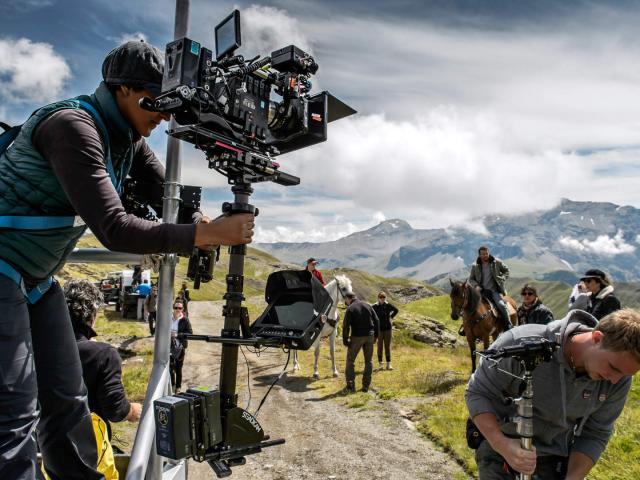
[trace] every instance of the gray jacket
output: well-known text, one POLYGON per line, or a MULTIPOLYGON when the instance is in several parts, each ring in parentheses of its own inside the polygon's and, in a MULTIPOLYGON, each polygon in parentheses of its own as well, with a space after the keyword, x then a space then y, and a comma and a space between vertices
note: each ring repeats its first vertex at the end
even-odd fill
MULTIPOLYGON (((544 363, 534 370, 533 378, 534 400, 534 444, 540 456, 547 455, 568 456, 571 451, 580 451, 596 462, 606 447, 615 421, 621 413, 631 386, 632 377, 624 377, 615 385, 606 380, 595 381, 584 375, 576 375, 565 360, 562 348, 558 348, 550 362, 544 363)), ((504 405, 502 391, 511 397, 518 397, 518 388, 521 382, 491 367, 491 362, 482 359, 479 368, 471 377, 464 395, 471 418, 481 413, 489 412, 495 414, 504 433, 511 436, 517 436, 512 418, 517 413, 514 405, 504 405)), ((515 344, 523 337, 540 336, 553 340, 557 332, 561 335, 562 345, 576 330, 589 331, 598 324, 594 317, 584 311, 571 311, 565 318, 545 325, 532 324, 517 327, 501 335, 494 343, 494 348, 515 344)), ((522 375, 521 367, 512 359, 505 359, 500 362, 501 368, 517 375, 522 375)))
MULTIPOLYGON (((502 261, 492 256, 489 256, 489 262, 491 274, 499 289, 499 293, 503 295, 507 294, 505 286, 505 283, 509 276, 509 269, 502 261)), ((468 282, 472 287, 481 286, 482 284, 482 265, 479 257, 476 262, 472 265, 469 276, 468 282)))

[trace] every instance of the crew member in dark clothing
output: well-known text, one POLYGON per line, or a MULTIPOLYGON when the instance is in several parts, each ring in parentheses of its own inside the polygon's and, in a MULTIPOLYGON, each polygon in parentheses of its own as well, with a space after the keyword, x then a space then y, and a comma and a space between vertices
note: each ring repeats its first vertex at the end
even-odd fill
POLYGON ((94 412, 106 422, 109 435, 111 439, 111 427, 110 422, 119 422, 125 420, 137 422, 140 417, 142 407, 140 403, 129 402, 122 381, 122 366, 120 357, 116 349, 108 343, 89 341, 97 335, 93 328, 98 310, 102 303, 102 295, 98 288, 87 280, 71 280, 65 284, 64 291, 79 351, 84 382, 87 387, 89 410, 94 412))
POLYGON ((191 334, 193 333, 189 319, 184 313, 184 304, 179 300, 175 300, 173 307, 173 313, 171 327, 170 371, 171 382, 176 392, 180 392, 182 381, 182 370, 186 354, 186 350, 188 346, 188 339, 179 338, 178 334, 186 333, 191 334))
POLYGON ((378 295, 378 302, 373 305, 373 309, 378 317, 380 324, 380 331, 377 343, 377 355, 380 369, 383 368, 382 358, 384 346, 384 350, 386 361, 386 366, 387 370, 393 370, 391 362, 391 350, 390 352, 392 336, 392 320, 398 313, 398 309, 394 306, 386 301, 386 293, 381 291, 378 295))
POLYGON ((538 296, 537 290, 533 285, 525 284, 521 291, 523 302, 516 312, 519 320, 519 325, 534 323, 544 325, 554 320, 553 314, 542 302, 538 296))
POLYGON ((379 335, 379 320, 373 308, 367 303, 357 299, 353 292, 346 292, 345 297, 345 302, 348 307, 343 322, 343 343, 348 348, 345 372, 346 380, 346 391, 355 393, 355 361, 359 351, 363 350, 365 364, 362 383, 362 391, 367 392, 370 386, 373 367, 373 347, 379 335))
POLYGON ((614 288, 608 276, 602 270, 596 269, 589 269, 581 279, 584 282, 587 289, 591 294, 589 304, 587 311, 593 315, 596 319, 600 320, 608 314, 621 309, 621 305, 619 300, 614 294, 614 288))
POLYGON ((49 476, 69 480, 91 480, 103 478, 95 468, 97 459, 96 444, 82 376, 82 368, 62 290, 52 277, 63 265, 87 226, 108 249, 132 253, 192 252, 194 246, 235 245, 250 243, 253 232, 253 214, 241 214, 222 217, 211 222, 199 213, 194 220, 201 223, 180 225, 142 220, 124 211, 118 193, 127 175, 142 181, 163 183, 165 174, 164 168, 144 140, 169 115, 143 110, 138 103, 143 97, 155 98, 162 88, 163 54, 145 42, 128 42, 107 54, 102 70, 104 80, 94 94, 52 103, 37 110, 21 127, 10 146, 0 156, 0 312, 0 425, 0 479, 33 478, 36 473, 36 446, 33 434, 37 427, 38 439, 49 476))
POLYGON ((183 282, 180 290, 178 293, 178 298, 182 299, 184 310, 184 314, 185 316, 189 316, 188 305, 190 301, 190 294, 187 283, 183 282))
POLYGON ((158 289, 156 285, 154 285, 151 290, 151 293, 146 297, 144 307, 147 317, 149 327, 150 335, 154 336, 155 330, 156 315, 157 307, 158 289))

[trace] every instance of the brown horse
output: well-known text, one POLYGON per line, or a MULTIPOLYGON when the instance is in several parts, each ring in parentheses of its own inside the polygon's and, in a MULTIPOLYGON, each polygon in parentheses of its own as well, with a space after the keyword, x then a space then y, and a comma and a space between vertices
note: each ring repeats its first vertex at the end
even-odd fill
MULTIPOLYGON (((491 335, 494 341, 505 328, 500 318, 495 316, 489 302, 474 288, 466 282, 450 281, 451 287, 451 319, 456 320, 462 315, 465 335, 471 352, 472 374, 476 368, 476 339, 482 339, 485 350, 489 348, 491 335)), ((505 296, 504 300, 513 307, 513 312, 510 316, 513 325, 517 325, 516 303, 511 297, 505 296)))

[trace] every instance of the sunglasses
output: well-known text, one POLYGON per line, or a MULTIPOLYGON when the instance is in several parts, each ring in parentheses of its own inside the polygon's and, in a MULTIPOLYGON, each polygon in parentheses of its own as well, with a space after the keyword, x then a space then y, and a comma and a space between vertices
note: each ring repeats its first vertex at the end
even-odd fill
POLYGON ((183 307, 174 306, 173 309, 176 310, 183 310, 183 307))
POLYGON ((530 291, 524 291, 526 292, 522 292, 522 296, 534 296, 535 294, 534 292, 530 291))

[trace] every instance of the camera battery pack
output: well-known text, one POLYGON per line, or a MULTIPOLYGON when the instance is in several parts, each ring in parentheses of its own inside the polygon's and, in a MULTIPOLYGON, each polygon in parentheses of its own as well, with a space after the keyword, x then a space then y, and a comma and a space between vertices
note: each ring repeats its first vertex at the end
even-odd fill
POLYGON ((203 442, 209 447, 213 446, 219 443, 223 440, 222 435, 222 431, 220 409, 220 392, 217 387, 192 387, 187 390, 187 393, 199 396, 202 403, 202 410, 203 415, 202 422, 205 437, 209 437, 203 442))
POLYGON ((162 84, 162 93, 175 89, 183 84, 192 88, 201 86, 201 73, 204 69, 206 65, 206 61, 212 59, 212 52, 191 39, 185 37, 167 44, 165 54, 165 67, 162 84))
POLYGON ((191 455, 192 451, 192 447, 190 403, 187 399, 171 396, 167 396, 154 401, 154 409, 156 428, 156 448, 158 455, 175 460, 185 458, 191 455))

